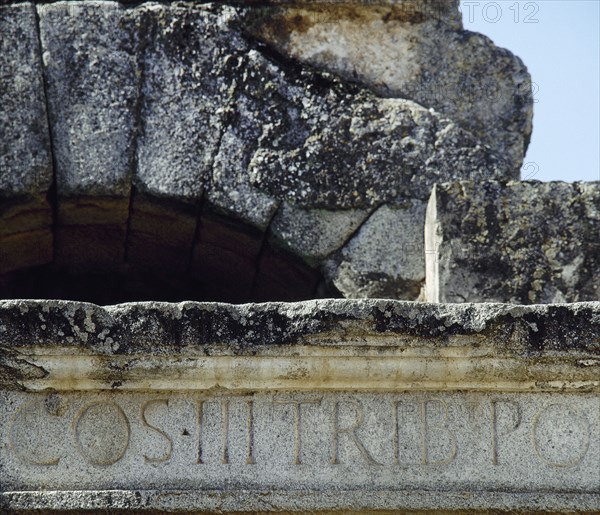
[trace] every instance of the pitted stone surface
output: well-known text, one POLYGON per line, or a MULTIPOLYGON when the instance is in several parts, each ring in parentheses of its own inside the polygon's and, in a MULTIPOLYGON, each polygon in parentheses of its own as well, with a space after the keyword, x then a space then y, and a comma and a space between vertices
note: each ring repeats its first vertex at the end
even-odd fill
POLYGON ((508 51, 497 47, 487 37, 463 30, 459 23, 453 22, 458 16, 458 2, 448 2, 446 12, 402 8, 402 3, 396 8, 361 2, 349 2, 342 4, 295 5, 248 11, 247 30, 282 54, 365 85, 382 96, 412 99, 425 107, 432 107, 452 119, 491 147, 516 168, 520 167, 531 136, 533 107, 530 76, 522 62, 508 51))
MULTIPOLYGON (((444 393, 373 394, 361 393, 262 393, 251 395, 203 395, 199 401, 197 393, 75 393, 31 394, 1 392, 0 413, 2 443, 11 442, 11 450, 0 453, 4 491, 28 491, 43 483, 49 491, 179 489, 185 492, 255 490, 275 492, 357 490, 365 491, 402 489, 460 491, 466 483, 473 491, 502 490, 537 493, 542 490, 574 492, 593 498, 600 485, 600 472, 597 468, 600 406, 595 395, 444 393), (295 434, 295 416, 301 410, 300 432, 295 434), (224 452, 222 435, 228 435, 224 452), (301 448, 295 447, 300 434, 301 448)), ((380 508, 401 508, 403 504, 380 501, 380 508)), ((355 500, 354 508, 369 508, 355 500)))
POLYGON ((131 186, 135 156, 136 112, 139 95, 136 26, 135 13, 114 2, 59 2, 37 5, 46 82, 46 90, 55 165, 57 212, 54 262, 85 267, 113 267, 124 261, 131 186))
POLYGON ((125 205, 129 197, 134 149, 135 106, 138 98, 138 71, 136 55, 134 11, 125 11, 117 2, 62 2, 46 5, 38 5, 43 56, 48 86, 48 101, 53 138, 53 148, 56 165, 58 195, 63 198, 88 196, 125 198, 125 205))
POLYGON ((426 245, 432 250, 427 255, 427 300, 446 302, 494 302, 543 303, 597 300, 600 296, 600 183, 561 183, 511 182, 505 185, 492 181, 483 183, 465 182, 436 186, 429 203, 426 226, 426 245))
POLYGON ((369 210, 351 210, 343 211, 309 210, 298 208, 285 202, 279 210, 273 220, 270 229, 271 234, 282 246, 287 247, 295 254, 310 262, 317 264, 344 245, 344 244, 369 216, 369 210))
POLYGON ((345 298, 393 298, 409 300, 416 300, 421 293, 425 278, 425 253, 423 233, 426 203, 418 200, 413 200, 392 207, 385 205, 374 212, 351 239, 338 252, 324 263, 325 276, 345 298))
MULTIPOLYGON (((166 275, 208 277, 219 269, 207 264, 243 262, 248 278, 245 290, 277 268, 282 272, 274 282, 282 292, 288 280, 306 284, 302 296, 312 296, 324 258, 336 252, 356 232, 371 211, 388 202, 391 209, 409 199, 426 200, 434 183, 464 179, 509 179, 518 177, 518 168, 445 116, 406 99, 384 99, 344 79, 285 59, 246 35, 247 7, 219 4, 144 4, 133 6, 110 2, 79 1, 37 5, 56 166, 55 262, 61 266, 106 270, 133 266, 158 272, 171 262, 166 275), (231 241, 204 249, 201 244, 215 240, 208 221, 211 216, 230 217, 240 235, 245 229, 253 234, 248 246, 231 241), (286 213, 312 214, 292 220, 286 213), (263 250, 263 240, 279 248, 263 250), (292 254, 291 259, 280 259, 281 250, 292 254), (312 268, 303 270, 301 260, 308 262, 312 268), (231 249, 240 249, 240 256, 231 255, 231 249)), ((455 25, 453 4, 402 2, 384 8, 411 19, 439 20, 445 28, 455 25)), ((414 298, 415 276, 403 265, 406 275, 394 271, 395 283, 359 289, 367 295, 393 291, 400 297, 414 298), (400 286, 410 283, 409 293, 400 286)), ((421 232, 420 219, 403 218, 403 231, 411 234, 421 232)), ((385 283, 389 271, 380 271, 385 283)))
POLYGON ((229 102, 229 93, 232 71, 226 72, 228 57, 219 55, 219 48, 236 47, 236 41, 225 41, 222 21, 207 10, 163 5, 153 5, 134 10, 140 16, 140 31, 135 35, 141 40, 141 93, 142 97, 140 117, 142 128, 137 145, 137 167, 133 184, 143 193, 172 200, 199 201, 212 168, 213 159, 218 147, 223 129, 223 118, 229 102))
POLYGON ((291 139, 285 125, 273 128, 263 136, 261 148, 256 152, 250 165, 250 176, 252 183, 276 196, 304 207, 331 209, 365 207, 408 198, 427 199, 433 184, 465 177, 473 180, 495 178, 500 179, 517 178, 519 172, 493 153, 468 133, 449 120, 410 101, 377 98, 363 91, 351 94, 335 81, 336 89, 326 89, 315 98, 307 98, 302 101, 307 108, 300 111, 301 118, 307 120, 295 140, 291 139))
POLYGON ((0 7, 0 103, 0 126, 2 133, 0 140, 0 198, 5 202, 9 202, 11 198, 44 196, 52 183, 52 172, 49 135, 47 120, 39 43, 37 30, 35 9, 31 3, 21 5, 0 7))
MULTIPOLYGON (((359 343, 370 337, 387 336, 398 339, 404 335, 407 346, 425 339, 431 346, 452 347, 452 337, 461 335, 467 338, 480 335, 501 354, 525 357, 546 353, 564 357, 579 350, 590 357, 600 352, 600 304, 596 302, 570 304, 525 306, 497 304, 426 304, 388 300, 361 300, 325 299, 297 303, 232 304, 184 302, 176 304, 152 302, 100 307, 92 304, 62 301, 10 300, 0 301, 0 343, 4 357, 19 356, 15 353, 21 347, 60 344, 68 347, 89 349, 92 353, 127 355, 141 353, 183 352, 188 346, 212 346, 227 345, 233 352, 252 353, 255 345, 265 346, 311 344, 314 340, 325 344, 345 341, 359 343)), ((3 384, 13 384, 13 377, 2 376, 3 384)))

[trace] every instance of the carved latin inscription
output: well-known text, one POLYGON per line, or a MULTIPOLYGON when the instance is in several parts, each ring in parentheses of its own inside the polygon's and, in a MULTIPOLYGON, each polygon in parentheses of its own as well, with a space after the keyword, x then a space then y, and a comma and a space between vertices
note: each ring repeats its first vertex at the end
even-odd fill
POLYGON ((125 489, 132 479, 146 481, 149 486, 176 481, 210 487, 215 479, 253 483, 264 479, 272 485, 280 481, 297 481, 298 489, 327 480, 345 488, 378 478, 382 488, 422 484, 436 478, 448 485, 472 480, 471 473, 480 481, 503 479, 504 487, 522 488, 523 481, 545 478, 557 486, 571 477, 574 487, 585 488, 588 483, 600 487, 600 401, 595 395, 511 394, 399 394, 301 393, 212 396, 173 393, 160 395, 127 393, 37 394, 6 392, 0 406, 0 468, 5 482, 17 488, 34 488, 29 478, 37 478, 50 488, 94 486, 117 476, 125 489))
POLYGON ((146 463, 161 463, 166 462, 171 459, 173 448, 173 440, 166 432, 148 422, 147 417, 147 411, 152 410, 153 407, 159 406, 163 406, 168 409, 169 404, 168 399, 155 399, 144 402, 141 407, 140 417, 144 426, 147 427, 162 436, 165 441, 165 452, 161 456, 153 457, 149 457, 148 455, 144 455, 144 459, 146 463))
POLYGON ((371 455, 357 435, 357 429, 363 425, 364 419, 364 411, 362 405, 357 401, 346 401, 345 404, 349 405, 355 414, 355 420, 343 428, 340 419, 340 407, 341 401, 335 401, 332 416, 332 431, 331 464, 340 464, 338 448, 338 442, 341 435, 345 435, 354 445, 366 462, 372 465, 380 465, 371 455))
POLYGON ((310 405, 318 405, 321 403, 321 399, 316 400, 314 399, 310 399, 302 401, 290 400, 276 400, 273 401, 275 405, 291 406, 294 414, 294 443, 293 464, 298 465, 302 464, 302 414, 303 406, 310 405))
POLYGON ((590 431, 588 421, 578 411, 576 407, 560 403, 548 405, 536 413, 531 429, 533 444, 537 455, 546 465, 562 468, 575 467, 583 460, 588 451, 590 443, 590 431))

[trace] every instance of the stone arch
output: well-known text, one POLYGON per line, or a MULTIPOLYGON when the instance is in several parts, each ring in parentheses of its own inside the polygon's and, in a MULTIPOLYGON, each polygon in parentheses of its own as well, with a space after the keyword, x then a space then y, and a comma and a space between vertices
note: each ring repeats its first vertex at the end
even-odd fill
POLYGON ((24 3, 2 6, 2 31, 19 43, 2 54, 3 64, 12 68, 1 84, 2 123, 11 144, 2 149, 0 256, 0 297, 63 298, 108 303, 137 300, 219 300, 237 302, 268 300, 299 300, 323 296, 417 298, 424 278, 423 236, 424 207, 434 183, 458 179, 511 178, 519 172, 471 133, 432 109, 403 98, 385 98, 339 77, 286 58, 247 32, 252 7, 198 6, 80 2, 24 3))

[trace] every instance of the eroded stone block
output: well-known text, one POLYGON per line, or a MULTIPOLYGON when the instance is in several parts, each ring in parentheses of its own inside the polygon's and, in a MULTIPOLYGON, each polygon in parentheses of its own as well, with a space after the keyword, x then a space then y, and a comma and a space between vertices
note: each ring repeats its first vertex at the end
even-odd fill
POLYGON ((330 90, 303 101, 305 108, 299 112, 306 122, 295 138, 286 137, 281 132, 286 126, 267 132, 250 165, 251 182, 275 196, 304 207, 331 209, 366 207, 408 198, 428 199, 432 185, 460 177, 472 179, 508 179, 518 177, 518 172, 465 131, 449 120, 410 101, 377 98, 363 91, 349 91, 331 77, 330 90))
POLYGON ((511 182, 507 184, 490 181, 485 183, 461 182, 436 186, 429 203, 426 224, 427 300, 435 302, 498 302, 539 303, 587 301, 600 299, 600 183, 571 183, 511 182))
POLYGON ((379 2, 350 1, 341 3, 318 2, 249 10, 245 28, 254 36, 264 41, 279 53, 364 84, 382 96, 412 99, 425 107, 432 107, 449 117, 507 159, 515 169, 520 168, 532 131, 532 103, 531 79, 522 61, 506 50, 497 47, 484 35, 463 31, 459 21, 458 2, 445 2, 445 9, 429 8, 436 3, 399 2, 386 6, 379 2))
POLYGON ((278 244, 309 263, 316 265, 344 245, 351 236, 369 216, 369 210, 364 209, 332 211, 313 209, 314 210, 301 209, 287 203, 283 203, 274 218, 270 226, 270 232, 274 244, 278 244))
POLYGON ((393 298, 411 300, 416 300, 421 293, 425 278, 425 264, 424 229, 426 203, 418 200, 413 200, 394 206, 383 206, 374 212, 347 243, 323 265, 325 276, 345 298, 393 298))

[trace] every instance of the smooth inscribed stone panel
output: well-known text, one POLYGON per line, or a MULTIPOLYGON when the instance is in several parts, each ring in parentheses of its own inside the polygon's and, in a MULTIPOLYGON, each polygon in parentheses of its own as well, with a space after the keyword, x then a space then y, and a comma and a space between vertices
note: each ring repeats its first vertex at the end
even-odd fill
MULTIPOLYGON (((532 499, 544 491, 546 508, 561 507, 561 493, 577 492, 582 501, 597 498, 600 487, 600 403, 597 395, 418 392, 414 393, 327 393, 317 391, 300 393, 271 393, 225 396, 197 392, 125 393, 40 393, 4 392, 0 398, 0 466, 3 470, 3 491, 37 489, 41 483, 50 490, 150 490, 155 489, 208 490, 261 490, 289 495, 298 490, 351 490, 399 492, 412 489, 474 492, 472 500, 462 502, 477 507, 477 492, 500 490, 532 499)), ((357 500, 347 508, 406 508, 408 500, 385 505, 384 497, 376 504, 357 500)), ((340 507, 350 501, 339 499, 340 507)))
POLYGON ((485 512, 598 512, 600 501, 599 303, 523 306, 491 304, 449 305, 407 302, 328 300, 289 304, 144 303, 102 307, 74 302, 0 301, 0 509, 11 512, 107 510, 170 512, 292 512, 402 510, 485 512))

